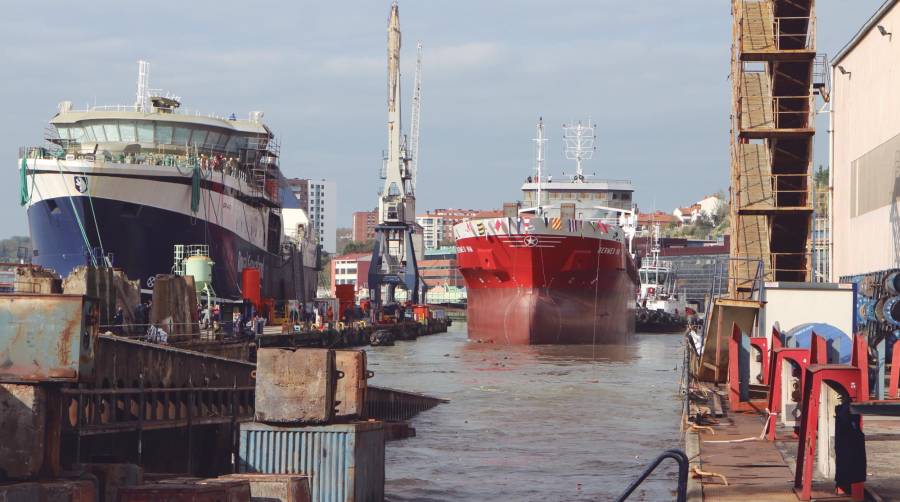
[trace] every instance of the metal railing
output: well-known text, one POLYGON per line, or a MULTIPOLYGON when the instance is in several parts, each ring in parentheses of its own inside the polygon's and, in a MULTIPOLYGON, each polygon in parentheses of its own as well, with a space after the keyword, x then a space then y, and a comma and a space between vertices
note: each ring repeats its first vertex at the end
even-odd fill
POLYGON ((738 98, 738 123, 743 130, 802 129, 812 129, 816 112, 814 100, 816 96, 811 94, 806 96, 742 96, 738 98), (751 123, 745 126, 744 122, 752 120, 755 114, 761 115, 762 122, 758 124, 751 123), (747 107, 746 112, 744 108, 745 102, 747 107))
POLYGON ((763 190, 763 200, 745 200, 744 190, 735 190, 735 201, 740 209, 750 205, 769 200, 773 208, 811 208, 810 188, 811 174, 773 174, 760 178, 760 184, 769 184, 769 191, 763 190))
POLYGON ((776 49, 780 51, 785 50, 815 50, 816 34, 816 19, 813 15, 808 17, 774 17, 774 32, 776 49))
POLYGON ((665 459, 672 459, 676 461, 678 465, 678 472, 676 498, 676 502, 686 502, 687 498, 687 485, 689 466, 689 459, 683 451, 676 449, 670 449, 657 457, 644 471, 636 480, 632 482, 620 496, 616 500, 616 502, 622 502, 628 499, 629 497, 649 476, 665 459))

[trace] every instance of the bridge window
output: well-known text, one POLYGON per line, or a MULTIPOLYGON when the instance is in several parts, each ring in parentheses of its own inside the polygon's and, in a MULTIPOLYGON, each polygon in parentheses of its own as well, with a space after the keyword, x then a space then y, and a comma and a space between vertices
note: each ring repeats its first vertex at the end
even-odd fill
POLYGON ((154 143, 154 124, 151 122, 139 122, 137 125, 137 138, 140 143, 154 143))
POLYGON ((157 125, 156 130, 156 142, 163 144, 168 144, 172 142, 172 127, 170 126, 157 125))
POLYGON ((191 144, 200 147, 205 146, 208 132, 207 130, 198 129, 193 131, 191 138, 191 144))
POLYGON ((219 141, 222 136, 223 135, 219 133, 214 131, 209 131, 206 141, 209 146, 214 147, 217 145, 219 141))
POLYGON ((113 122, 108 122, 103 124, 103 128, 107 141, 114 142, 120 141, 119 132, 117 123, 113 122))
POLYGON ((180 145, 184 146, 188 144, 188 140, 190 135, 190 129, 182 127, 176 127, 174 131, 174 139, 173 144, 180 145))
POLYGON ((134 123, 130 122, 119 122, 119 129, 121 141, 129 143, 134 143, 136 138, 135 132, 135 128, 134 123))
POLYGON ((96 139, 96 141, 101 142, 106 142, 106 136, 103 129, 102 125, 98 124, 94 124, 90 126, 96 139))

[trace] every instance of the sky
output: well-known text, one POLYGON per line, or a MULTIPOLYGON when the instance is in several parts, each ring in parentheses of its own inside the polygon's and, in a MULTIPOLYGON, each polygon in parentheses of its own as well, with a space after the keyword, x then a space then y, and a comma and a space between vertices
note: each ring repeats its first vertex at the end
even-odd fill
MULTIPOLYGON (((730 48, 731 24, 729 0, 567 0, 400 0, 404 129, 408 124, 417 40, 424 44, 420 153, 417 189, 417 212, 435 208, 496 208, 519 197, 521 183, 533 170, 535 123, 543 116, 549 139, 547 167, 555 176, 575 168, 563 156, 561 124, 590 118, 597 123, 597 152, 584 171, 606 178, 633 180, 640 210, 671 210, 727 188, 729 175, 730 48)), ((286 176, 335 180, 338 188, 338 227, 350 227, 352 212, 375 207, 382 151, 386 146, 386 28, 390 0, 260 1, 205 0, 140 2, 47 0, 40 2, 5 2, 0 28, 0 73, 5 99, 0 122, 0 151, 8 166, 0 194, 0 236, 28 234, 25 213, 18 205, 17 155, 19 146, 39 144, 59 101, 70 100, 79 108, 89 104, 134 104, 138 59, 151 61, 151 86, 182 96, 184 108, 222 115, 260 110, 282 144, 282 168, 286 176)), ((817 0, 818 51, 834 55, 876 10, 883 0, 817 0)), ((816 142, 816 164, 828 164, 824 124, 816 142)))

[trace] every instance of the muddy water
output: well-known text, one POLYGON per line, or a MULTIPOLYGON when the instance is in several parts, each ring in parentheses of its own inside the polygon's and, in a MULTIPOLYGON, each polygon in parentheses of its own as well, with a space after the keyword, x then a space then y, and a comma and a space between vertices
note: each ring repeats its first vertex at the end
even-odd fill
MULTIPOLYGON (((678 396, 682 338, 678 335, 638 335, 632 344, 613 346, 557 346, 505 347, 467 342, 464 323, 455 323, 450 332, 388 347, 370 348, 369 362, 376 375, 373 384, 427 393, 452 400, 448 403, 424 413, 412 421, 419 437, 390 443, 387 450, 386 489, 388 501, 560 501, 611 500, 662 450, 679 446, 680 402, 678 396)), ((667 468, 650 478, 630 500, 673 501, 674 468, 667 468)))

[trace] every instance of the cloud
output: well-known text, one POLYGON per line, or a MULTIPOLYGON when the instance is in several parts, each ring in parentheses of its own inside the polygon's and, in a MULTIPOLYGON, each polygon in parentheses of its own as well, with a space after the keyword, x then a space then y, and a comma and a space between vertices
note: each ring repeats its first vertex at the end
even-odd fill
POLYGON ((332 76, 351 77, 368 77, 382 73, 386 73, 386 56, 379 58, 372 56, 340 56, 327 59, 321 64, 320 69, 323 74, 332 76))
POLYGON ((458 72, 489 67, 501 62, 504 50, 502 45, 489 42, 472 42, 458 45, 440 46, 430 50, 426 49, 426 55, 429 67, 432 67, 441 72, 458 72))

